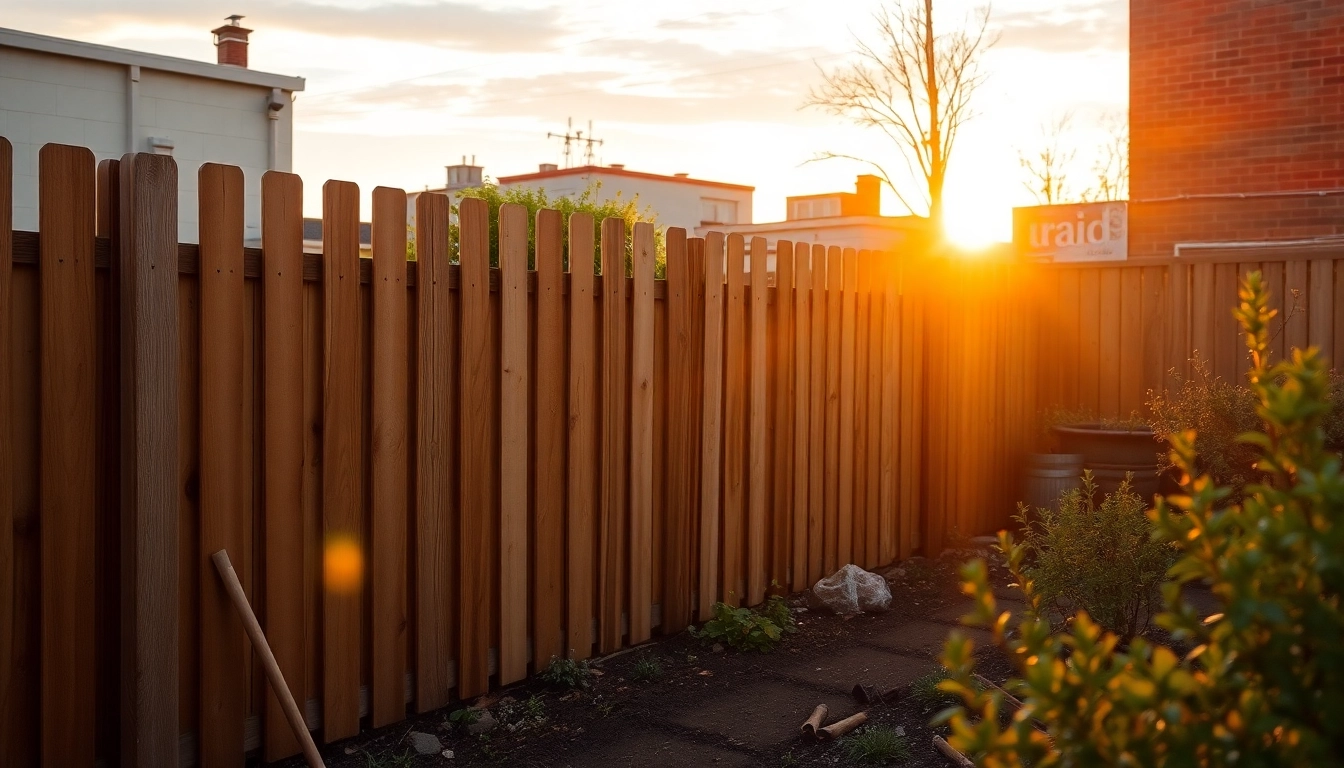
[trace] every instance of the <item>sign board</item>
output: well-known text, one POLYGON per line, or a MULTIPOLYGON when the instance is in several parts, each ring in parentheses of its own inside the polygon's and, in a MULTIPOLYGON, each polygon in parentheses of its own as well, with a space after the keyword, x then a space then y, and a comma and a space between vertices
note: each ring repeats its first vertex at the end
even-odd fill
POLYGON ((1127 203, 1123 201, 1105 202, 1015 208, 1013 212, 1014 244, 1019 255, 1027 259, 1060 262, 1127 260, 1128 248, 1127 203))

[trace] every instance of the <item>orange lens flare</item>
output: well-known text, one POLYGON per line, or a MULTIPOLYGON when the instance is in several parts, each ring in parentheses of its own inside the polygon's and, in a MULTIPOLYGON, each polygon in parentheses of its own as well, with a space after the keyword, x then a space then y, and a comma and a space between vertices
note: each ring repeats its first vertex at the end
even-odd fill
POLYGON ((324 587, 330 592, 338 594, 351 594, 359 591, 363 573, 363 560, 360 546, 354 538, 348 535, 333 535, 328 538, 324 550, 324 587))

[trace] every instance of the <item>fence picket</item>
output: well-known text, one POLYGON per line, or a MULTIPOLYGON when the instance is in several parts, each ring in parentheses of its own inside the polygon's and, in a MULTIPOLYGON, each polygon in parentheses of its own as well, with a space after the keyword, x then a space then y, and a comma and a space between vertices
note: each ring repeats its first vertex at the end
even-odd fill
POLYGON ((563 289, 564 253, 563 221, 559 211, 537 212, 535 227, 535 261, 537 276, 536 365, 536 459, 534 469, 535 505, 533 523, 535 546, 532 592, 533 669, 542 670, 551 658, 564 655, 565 521, 565 430, 566 414, 565 391, 565 326, 563 289))
MULTIPOLYGON (((811 528, 809 481, 810 476, 809 461, 811 444, 810 419, 812 365, 811 361, 812 297, 810 245, 798 242, 790 255, 793 259, 795 276, 793 345, 794 354, 793 461, 793 548, 791 589, 798 591, 811 584, 810 540, 814 532, 811 528)), ((776 258, 787 258, 782 252, 776 258)))
POLYGON ((746 567, 746 603, 753 605, 764 601, 766 587, 767 471, 768 466, 767 441, 767 392, 768 388, 767 339, 767 274, 766 239, 757 237, 750 240, 751 284, 749 315, 749 348, 748 483, 746 529, 747 558, 746 567))
POLYGON ((366 554, 362 533, 362 432, 359 403, 363 377, 359 368, 359 286, 358 187, 351 182, 329 181, 323 187, 324 310, 325 314, 322 459, 323 487, 324 572, 327 584, 323 592, 323 645, 324 652, 323 735, 328 743, 359 733, 359 700, 361 639, 361 601, 366 554))
POLYGON ((824 476, 826 464, 825 450, 826 446, 827 384, 827 270, 826 247, 813 244, 809 257, 811 266, 812 324, 809 355, 811 360, 809 435, 810 441, 808 472, 809 504, 809 562, 807 583, 813 583, 831 571, 826 569, 825 502, 824 476))
POLYGON ((222 548, 241 560, 252 523, 243 506, 244 493, 251 486, 243 465, 244 437, 244 381, 243 377, 245 316, 243 260, 244 184, 240 168, 210 163, 202 165, 198 175, 200 238, 199 308, 200 314, 199 436, 200 546, 194 566, 199 573, 200 605, 200 751, 202 765, 236 765, 243 761, 243 722, 247 713, 245 662, 246 638, 237 613, 209 557, 222 548))
MULTIPOLYGON (((0 712, 17 714, 0 721, 0 751, 19 763, 36 761, 29 748, 34 733, 17 713, 33 709, 25 704, 26 685, 21 642, 16 642, 26 631, 16 606, 20 604, 21 590, 26 586, 19 577, 19 560, 14 533, 16 520, 15 499, 18 468, 15 463, 14 376, 0 376, 0 712)), ((17 310, 13 263, 12 204, 13 149, 8 139, 0 136, 0 370, 13 371, 17 362, 14 347, 14 316, 17 310)))
POLYGON ((501 285, 502 330, 500 352, 500 432, 501 438, 499 478, 500 518, 499 566, 500 596, 499 682, 504 685, 522 679, 527 675, 528 609, 528 505, 530 480, 528 468, 528 314, 527 277, 529 225, 526 207, 516 204, 506 204, 500 208, 499 241, 499 261, 501 285))
POLYGON ((630 571, 629 602, 629 643, 633 645, 647 641, 651 635, 651 612, 653 592, 654 460, 654 361, 655 339, 654 296, 655 246, 653 224, 641 222, 634 225, 632 266, 633 280, 630 356, 630 521, 628 562, 630 571))
POLYGON ((668 228, 666 235, 668 327, 668 385, 667 405, 670 417, 667 421, 667 513, 664 549, 666 553, 662 613, 662 633, 668 635, 678 633, 690 623, 692 614, 691 593, 692 513, 694 466, 699 446, 694 440, 695 426, 690 417, 694 405, 693 328, 693 300, 690 258, 685 229, 668 228))
POLYGON ((855 404, 857 252, 850 247, 842 251, 841 274, 841 299, 839 321, 839 356, 837 452, 838 469, 837 482, 837 566, 854 562, 855 502, 855 404))
POLYGON ((486 201, 467 199, 460 201, 460 268, 461 323, 460 402, 472 404, 460 410, 459 488, 460 532, 459 652, 457 658, 457 694, 464 699, 484 693, 488 688, 489 663, 488 658, 493 610, 493 581, 489 567, 496 494, 492 488, 493 466, 493 409, 484 406, 493 401, 494 375, 490 368, 490 231, 486 201))
POLYGON ((774 522, 774 535, 771 542, 772 554, 770 579, 779 585, 778 590, 787 592, 792 581, 793 545, 795 540, 793 495, 794 421, 794 295, 793 242, 781 240, 776 243, 776 267, 773 338, 775 360, 773 368, 773 381, 775 404, 773 418, 774 434, 770 444, 773 455, 773 474, 771 512, 774 522))
POLYGON ((618 219, 607 219, 602 222, 601 256, 602 272, 602 394, 601 398, 602 450, 602 481, 600 503, 598 600, 599 606, 599 649, 601 653, 611 653, 620 647, 623 634, 622 618, 626 602, 626 573, 625 542, 629 509, 626 496, 628 463, 626 422, 625 418, 627 377, 626 347, 625 221, 618 219))
POLYGON ((593 632, 594 609, 593 602, 595 581, 594 560, 598 498, 598 463, 597 396, 599 384, 595 343, 597 336, 594 284, 594 222, 589 214, 572 214, 569 221, 570 320, 570 353, 568 419, 568 480, 567 540, 568 546, 567 593, 567 641, 570 658, 586 659, 590 656, 595 639, 593 632))
MULTIPOLYGON (((840 398, 842 358, 846 354, 842 344, 841 324, 844 311, 843 289, 845 280, 842 248, 831 246, 827 251, 825 335, 826 341, 825 371, 824 510, 824 535, 825 541, 823 570, 826 575, 832 573, 841 565, 839 540, 841 532, 840 513, 840 468, 841 402, 840 398)), ((847 532, 850 521, 845 522, 847 532)))
POLYGON ((93 765, 93 743, 85 729, 95 716, 94 688, 89 684, 95 673, 94 616, 94 552, 96 351, 94 242, 96 182, 94 156, 88 149, 50 144, 39 151, 40 293, 40 470, 41 525, 39 531, 41 559, 41 695, 40 738, 42 763, 49 765, 93 765))
POLYGON ((370 713, 373 727, 380 727, 405 718, 405 682, 407 642, 407 595, 408 403, 407 224, 406 194, 401 190, 379 186, 373 190, 372 256, 372 335, 371 452, 372 514, 368 549, 371 562, 371 652, 370 713))
MULTIPOLYGON (((298 175, 271 171, 262 178, 262 227, 264 267, 262 271, 263 321, 263 457, 268 469, 263 475, 264 554, 265 570, 264 626, 270 646, 296 702, 306 700, 307 691, 304 605, 313 595, 305 553, 306 532, 302 492, 304 461, 304 408, 303 371, 294 361, 304 359, 303 311, 302 182, 298 175)), ((267 760, 277 760, 298 753, 300 747, 288 724, 278 699, 268 686, 264 705, 263 752, 267 760)))
POLYGON ((719 574, 720 510, 720 449, 722 436, 723 368, 723 287, 725 271, 724 240, 721 234, 710 231, 704 241, 704 280, 703 379, 701 443, 700 530, 698 597, 699 618, 704 621, 710 617, 713 604, 720 599, 722 584, 719 574))
POLYGON ((748 349, 746 342, 745 254, 744 239, 741 235, 728 235, 727 242, 725 321, 723 451, 722 559, 723 601, 736 607, 746 599, 743 558, 745 527, 747 396, 746 370, 748 349))

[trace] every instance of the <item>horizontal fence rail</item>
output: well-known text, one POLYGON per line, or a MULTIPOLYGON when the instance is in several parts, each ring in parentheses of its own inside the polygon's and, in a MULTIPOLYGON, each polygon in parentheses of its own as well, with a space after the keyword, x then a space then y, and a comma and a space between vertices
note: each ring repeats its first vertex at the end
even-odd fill
POLYGON ((904 263, 891 254, 783 242, 767 276, 764 240, 667 230, 661 248, 652 225, 504 208, 422 194, 409 235, 403 191, 374 190, 372 259, 359 258, 357 187, 342 181, 323 186, 323 253, 303 254, 300 178, 270 171, 262 183, 262 249, 244 248, 240 169, 207 163, 198 178, 200 245, 176 244, 176 169, 170 158, 138 154, 96 165, 87 150, 50 144, 42 150, 40 232, 11 231, 9 143, 0 141, 0 366, 0 452, 0 749, 16 764, 241 764, 250 749, 273 761, 299 751, 208 558, 227 548, 308 725, 328 743, 525 678, 555 658, 601 655, 705 619, 715 601, 756 605, 774 590, 805 587, 846 561, 874 568, 920 548, 920 442, 901 437, 920 417, 915 303, 900 292, 904 263))

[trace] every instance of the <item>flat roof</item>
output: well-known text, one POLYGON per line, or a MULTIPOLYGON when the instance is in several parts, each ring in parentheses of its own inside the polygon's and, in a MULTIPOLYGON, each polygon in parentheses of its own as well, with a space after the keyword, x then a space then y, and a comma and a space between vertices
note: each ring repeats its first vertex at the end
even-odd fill
POLYGON ((511 176, 504 176, 497 179, 498 184, 506 184, 529 181, 596 174, 660 181, 747 191, 754 191, 754 186, 741 185, 722 182, 694 179, 687 176, 672 176, 627 170, 623 168, 590 165, 571 168, 536 172, 511 176))
POLYGON ((304 91, 305 78, 274 74, 238 67, 135 51, 79 41, 36 34, 0 27, 0 47, 10 47, 69 57, 79 58, 173 73, 288 91, 304 91))

